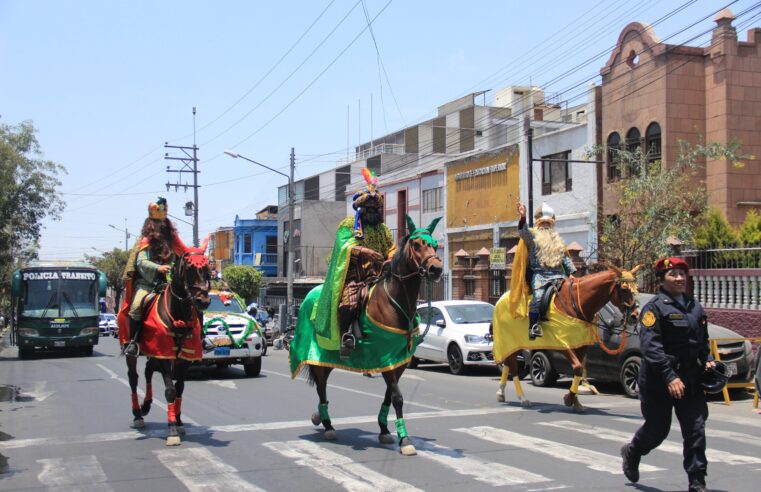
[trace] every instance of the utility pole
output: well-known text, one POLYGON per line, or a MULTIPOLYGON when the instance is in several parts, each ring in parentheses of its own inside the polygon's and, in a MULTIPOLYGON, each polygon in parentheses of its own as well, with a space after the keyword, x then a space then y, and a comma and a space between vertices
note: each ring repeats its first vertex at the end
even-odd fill
POLYGON ((291 324, 294 312, 293 284, 294 278, 294 249, 293 245, 294 241, 294 219, 295 215, 294 210, 295 206, 294 185, 295 161, 295 150, 292 146, 290 157, 290 176, 288 185, 289 205, 289 222, 288 239, 287 286, 287 307, 288 327, 291 324))
POLYGON ((166 141, 164 147, 167 148, 179 149, 186 157, 175 157, 169 156, 169 152, 165 153, 165 159, 181 161, 183 165, 180 169, 171 169, 167 166, 167 173, 178 173, 178 178, 176 183, 166 182, 167 191, 170 191, 170 187, 174 186, 176 192, 182 187, 186 192, 189 187, 194 189, 194 201, 185 203, 186 215, 193 215, 193 243, 195 247, 199 246, 198 214, 199 206, 198 190, 200 187, 198 184, 198 159, 197 155, 198 149, 195 142, 195 123, 196 107, 192 107, 193 116, 194 140, 192 147, 170 145, 166 141), (186 182, 183 183, 183 173, 193 173, 193 185, 186 182), (192 214, 187 213, 192 206, 192 214))

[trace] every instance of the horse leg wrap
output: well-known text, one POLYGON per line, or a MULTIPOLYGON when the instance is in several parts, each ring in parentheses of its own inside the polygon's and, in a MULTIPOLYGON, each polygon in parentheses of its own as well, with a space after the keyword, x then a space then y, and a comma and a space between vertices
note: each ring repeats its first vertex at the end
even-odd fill
POLYGON ((507 365, 503 365, 500 381, 500 386, 504 388, 507 382, 509 369, 508 369, 507 365))
POLYGON ((399 443, 400 445, 403 440, 408 437, 408 433, 406 428, 406 424, 403 418, 399 418, 395 420, 395 426, 399 443))
POLYGON ((328 403, 326 402, 327 403, 322 403, 318 404, 318 411, 322 422, 328 422, 331 420, 330 419, 328 411, 328 403))
POLYGON ((147 383, 146 386, 145 397, 145 401, 152 401, 152 385, 151 383, 147 383))
POLYGON ((172 425, 176 424, 176 412, 175 403, 170 403, 167 405, 168 409, 168 422, 171 426, 172 425))
POLYGON ((390 405, 383 404, 379 412, 378 417, 378 422, 381 427, 387 427, 388 425, 388 416, 390 408, 390 405))
POLYGON ((519 376, 513 376, 513 381, 516 389, 516 393, 519 398, 522 398, 523 396, 522 386, 520 380, 519 376))
POLYGON ((139 410, 140 408, 137 392, 133 392, 131 395, 132 409, 135 410, 139 410))
POLYGON ((570 389, 570 392, 574 394, 578 394, 579 382, 580 384, 581 377, 579 376, 574 376, 573 379, 570 389))

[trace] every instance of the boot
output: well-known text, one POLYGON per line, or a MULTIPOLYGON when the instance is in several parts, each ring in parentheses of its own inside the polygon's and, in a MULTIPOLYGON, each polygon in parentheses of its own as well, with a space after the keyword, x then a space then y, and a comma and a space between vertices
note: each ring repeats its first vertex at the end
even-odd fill
POLYGON ((543 335, 538 313, 529 312, 529 340, 534 340, 538 337, 542 337, 543 335))
POLYGON ((340 353, 340 359, 345 360, 349 358, 355 347, 355 337, 349 332, 342 334, 340 353))
POLYGON ((623 461, 622 465, 623 471, 626 477, 630 482, 635 483, 639 481, 639 470, 640 456, 633 448, 632 443, 626 443, 620 450, 623 461))
POLYGON ((707 490, 705 480, 705 476, 701 474, 689 474, 689 487, 688 492, 706 492, 707 490))
POLYGON ((129 319, 130 341, 124 348, 122 352, 124 356, 137 357, 140 351, 138 343, 143 324, 142 320, 135 320, 130 317, 129 319))

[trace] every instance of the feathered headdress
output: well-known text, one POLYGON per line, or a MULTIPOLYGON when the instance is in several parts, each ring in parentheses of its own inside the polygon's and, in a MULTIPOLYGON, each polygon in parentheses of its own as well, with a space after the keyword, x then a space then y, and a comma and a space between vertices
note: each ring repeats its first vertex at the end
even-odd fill
POLYGON ((377 202, 379 207, 383 207, 383 198, 381 194, 376 191, 379 183, 377 175, 372 171, 364 167, 361 172, 366 184, 365 188, 358 191, 353 195, 353 207, 355 211, 354 236, 362 240, 364 237, 363 225, 361 219, 361 214, 364 210, 364 205, 369 199, 373 199, 377 202))
POLYGON ((149 203, 148 206, 149 218, 156 220, 162 220, 167 218, 168 208, 166 199, 163 197, 158 197, 157 201, 149 203))

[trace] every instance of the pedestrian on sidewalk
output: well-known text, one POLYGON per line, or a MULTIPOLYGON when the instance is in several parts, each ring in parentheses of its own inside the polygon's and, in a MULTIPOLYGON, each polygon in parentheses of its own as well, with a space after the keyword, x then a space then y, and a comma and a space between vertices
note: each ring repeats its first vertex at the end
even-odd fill
POLYGON ((686 294, 688 264, 680 258, 664 258, 655 263, 655 272, 660 284, 660 291, 641 311, 639 324, 642 358, 639 380, 639 392, 644 423, 636 432, 632 440, 621 448, 624 475, 635 484, 639 479, 639 460, 662 443, 670 431, 673 409, 679 421, 684 441, 684 468, 688 475, 690 492, 701 492, 706 490, 705 478, 707 473, 705 426, 708 410, 701 381, 704 371, 714 366, 708 343, 707 317, 699 302, 686 294))

